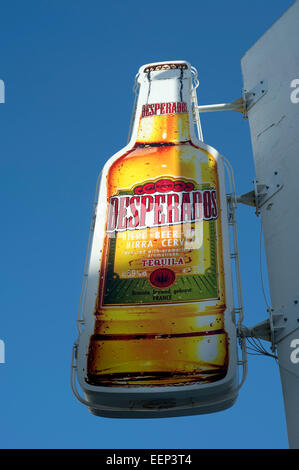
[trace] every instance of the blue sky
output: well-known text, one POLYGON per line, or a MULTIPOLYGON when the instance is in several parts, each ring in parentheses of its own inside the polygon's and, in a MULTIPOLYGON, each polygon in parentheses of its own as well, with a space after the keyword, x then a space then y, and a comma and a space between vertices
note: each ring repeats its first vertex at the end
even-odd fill
MULTIPOLYGON (((69 383, 71 351, 76 335, 75 325, 94 193, 98 173, 106 160, 126 144, 133 102, 132 83, 139 66, 152 61, 185 59, 198 69, 200 84, 197 95, 201 104, 230 101, 241 96, 242 82, 240 60, 247 49, 279 18, 294 0, 252 1, 236 0, 182 3, 176 0, 111 2, 67 0, 11 1, 1 2, 0 31, 0 77, 6 85, 6 103, 0 105, 1 205, 2 221, 1 238, 2 281, 0 335, 6 346, 6 364, 0 364, 0 448, 195 448, 199 449, 264 448, 288 448, 287 438, 278 366, 272 358, 250 356, 248 377, 236 403, 231 409, 214 414, 154 420, 123 420, 94 417, 73 397, 69 383)), ((229 159, 234 168, 238 194, 251 190, 254 171, 248 122, 237 113, 206 113, 202 118, 204 139, 229 159)), ((239 206, 238 211, 238 230, 246 325, 252 325, 266 318, 266 308, 261 288, 259 258, 259 221, 252 208, 239 206)))

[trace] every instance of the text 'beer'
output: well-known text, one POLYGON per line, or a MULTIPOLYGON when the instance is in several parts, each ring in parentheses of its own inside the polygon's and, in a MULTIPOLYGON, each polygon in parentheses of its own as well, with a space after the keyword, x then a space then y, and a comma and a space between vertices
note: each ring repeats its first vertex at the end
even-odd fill
POLYGON ((112 161, 105 180, 105 233, 102 251, 97 298, 94 312, 95 316, 94 333, 90 339, 87 363, 87 382, 92 385, 120 387, 161 386, 216 382, 225 377, 228 365, 228 337, 225 330, 224 313, 226 306, 224 278, 220 198, 216 159, 206 150, 194 144, 191 139, 192 113, 190 96, 191 88, 191 69, 185 62, 144 69, 139 77, 140 88, 135 138, 135 142, 130 149, 112 161))

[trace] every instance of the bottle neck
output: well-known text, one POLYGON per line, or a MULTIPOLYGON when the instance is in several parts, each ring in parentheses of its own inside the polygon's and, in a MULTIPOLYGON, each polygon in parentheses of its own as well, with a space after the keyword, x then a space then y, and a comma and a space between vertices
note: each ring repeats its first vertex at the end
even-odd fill
POLYGON ((149 143, 176 143, 190 141, 194 132, 193 125, 191 96, 192 78, 190 68, 182 69, 155 71, 141 71, 139 75, 139 81, 140 87, 132 136, 135 142, 144 144, 149 143))

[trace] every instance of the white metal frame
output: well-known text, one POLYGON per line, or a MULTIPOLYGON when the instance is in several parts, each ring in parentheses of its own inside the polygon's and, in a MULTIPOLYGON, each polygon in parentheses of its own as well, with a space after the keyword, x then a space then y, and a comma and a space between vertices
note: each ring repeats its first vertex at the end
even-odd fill
MULTIPOLYGON (((103 404, 90 403, 87 397, 91 397, 100 392, 112 396, 131 396, 132 401, 135 397, 148 394, 146 387, 136 387, 132 393, 127 388, 107 391, 107 387, 91 386, 84 381, 83 372, 85 365, 83 361, 86 356, 89 338, 93 331, 93 309, 98 282, 98 272, 99 254, 96 247, 101 245, 101 241, 104 237, 106 193, 106 184, 99 185, 100 176, 97 183, 97 191, 95 199, 84 272, 77 323, 79 336, 73 347, 71 382, 73 391, 78 400, 88 406, 96 415, 98 410, 101 416, 106 410, 108 414, 115 409, 107 402, 107 407, 103 404), (78 392, 76 381, 77 377, 86 397, 82 398, 78 392), (100 194, 97 199, 98 189, 100 194)), ((237 244, 235 215, 236 203, 233 174, 229 163, 213 148, 202 142, 202 133, 199 114, 197 108, 196 88, 198 84, 197 75, 193 67, 192 74, 194 82, 192 93, 193 109, 190 119, 194 119, 198 134, 198 138, 193 130, 191 138, 194 143, 214 156, 217 161, 219 171, 220 195, 222 201, 226 200, 226 189, 220 181, 224 181, 224 164, 229 168, 230 182, 229 214, 226 205, 222 207, 223 244, 227 247, 223 252, 228 254, 224 256, 225 269, 228 280, 231 276, 232 265, 229 256, 230 250, 229 234, 226 230, 228 217, 233 230, 234 250, 239 306, 235 307, 233 292, 230 287, 226 285, 226 299, 234 322, 237 314, 239 315, 237 328, 240 332, 243 319, 243 309, 239 263, 237 244)), ((230 338, 230 364, 227 376, 217 383, 204 385, 204 392, 202 386, 194 385, 188 385, 188 392, 184 389, 184 394, 194 394, 198 389, 203 393, 201 403, 202 412, 210 412, 209 403, 213 394, 218 393, 223 389, 222 397, 215 397, 212 411, 223 409, 225 403, 230 405, 235 401, 238 391, 245 381, 247 370, 246 347, 244 338, 239 338, 242 354, 242 360, 237 360, 237 343, 236 327, 230 322, 224 326, 230 338), (231 367, 237 363, 243 367, 242 379, 239 383, 235 383, 236 376, 231 367), (227 388, 228 384, 230 388, 229 393, 227 388)), ((105 165, 101 174, 101 179, 105 181, 108 169, 113 162, 121 155, 132 148, 137 130, 137 124, 135 119, 135 125, 130 133, 131 138, 127 146, 111 158, 105 165)), ((190 415, 190 405, 175 406, 175 411, 163 411, 141 410, 143 416, 176 416, 181 409, 183 415, 186 408, 190 415)), ((164 390, 151 388, 150 394, 153 399, 155 395, 169 397, 178 395, 178 387, 167 386, 164 390)), ((130 412, 127 405, 117 409, 124 417, 130 417, 130 412)), ((134 106, 134 115, 140 112, 140 105, 137 97, 134 106)), ((194 413, 198 413, 195 408, 199 404, 193 403, 194 413)), ((136 78, 140 77, 140 71, 136 78)), ((135 84, 135 92, 137 88, 135 84)))

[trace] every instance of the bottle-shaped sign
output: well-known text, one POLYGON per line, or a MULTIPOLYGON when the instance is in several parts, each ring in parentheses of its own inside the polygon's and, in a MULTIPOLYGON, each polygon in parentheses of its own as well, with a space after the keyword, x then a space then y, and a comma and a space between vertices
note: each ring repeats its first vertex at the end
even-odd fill
POLYGON ((163 390, 172 386, 177 391, 182 386, 202 385, 224 383, 228 376, 230 388, 236 375, 235 332, 232 316, 232 294, 227 221, 223 169, 219 164, 216 151, 202 143, 195 137, 192 104, 192 69, 186 61, 177 61, 142 66, 138 73, 139 92, 131 140, 127 147, 109 160, 103 170, 89 270, 89 276, 93 276, 89 286, 89 327, 85 332, 86 345, 84 375, 85 389, 93 392, 97 390, 136 389, 163 390), (94 319, 91 327, 90 312, 94 319))

